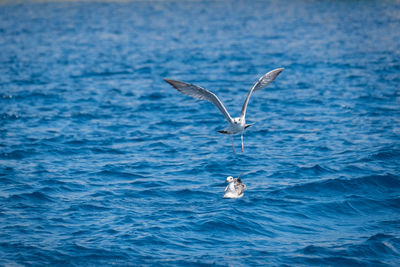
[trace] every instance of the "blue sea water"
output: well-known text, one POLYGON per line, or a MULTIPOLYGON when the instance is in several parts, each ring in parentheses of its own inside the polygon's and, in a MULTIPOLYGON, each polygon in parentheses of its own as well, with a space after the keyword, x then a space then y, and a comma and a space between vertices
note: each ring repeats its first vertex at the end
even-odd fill
MULTIPOLYGON (((220 266, 400 266, 400 3, 396 1, 284 1, 174 1, 70 2, 66 1, 22 2, 3 1, 0 6, 0 266, 46 265, 99 266, 103 265, 220 266), (254 124, 245 134, 245 152, 233 154, 230 138, 215 132, 228 126, 226 121, 212 104, 184 96, 165 83, 162 78, 175 79, 197 84, 216 93, 226 105, 232 116, 238 116, 247 92, 262 74, 279 66, 286 69, 267 89, 255 93, 250 100, 246 122, 254 124), (242 174, 247 190, 242 199, 222 199, 226 176, 242 174)), ((240 152, 240 137, 236 136, 236 150, 240 152)))

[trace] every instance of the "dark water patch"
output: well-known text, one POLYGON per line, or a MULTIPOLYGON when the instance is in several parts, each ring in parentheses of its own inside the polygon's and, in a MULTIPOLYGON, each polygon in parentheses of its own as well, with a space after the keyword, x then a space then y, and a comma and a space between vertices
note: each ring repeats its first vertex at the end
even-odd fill
POLYGON ((103 176, 109 178, 115 178, 130 179, 135 179, 142 178, 143 176, 132 173, 125 172, 121 171, 105 170, 99 172, 97 172, 96 175, 103 176))
POLYGON ((280 178, 287 179, 291 178, 296 179, 304 178, 308 179, 313 178, 323 177, 334 173, 334 170, 331 169, 327 167, 323 167, 318 164, 311 166, 302 166, 302 167, 294 165, 292 166, 286 167, 287 170, 280 170, 269 175, 269 177, 274 178, 280 178))
MULTIPOLYGON (((173 127, 180 128, 186 126, 187 124, 188 123, 184 122, 173 120, 163 120, 159 122, 153 125, 155 126, 173 128, 173 127)), ((173 137, 173 135, 170 136, 173 137)))
POLYGON ((114 197, 115 195, 114 193, 109 190, 100 190, 90 195, 92 198, 96 198, 101 199, 108 197, 114 197))
POLYGON ((331 202, 322 202, 310 205, 307 206, 307 212, 309 216, 315 216, 328 218, 353 217, 362 214, 364 214, 354 207, 351 201, 333 201, 331 202))
POLYGON ((369 158, 373 160, 399 160, 400 158, 400 150, 396 149, 386 149, 388 150, 381 151, 370 156, 369 158))
POLYGON ((39 189, 39 192, 44 193, 42 194, 48 195, 52 193, 60 192, 63 190, 58 189, 60 188, 49 186, 45 186, 47 187, 43 187, 39 189))
POLYGON ((168 185, 170 184, 162 180, 158 181, 148 181, 147 179, 145 180, 136 180, 129 183, 132 186, 136 187, 151 188, 163 187, 164 186, 168 185))
MULTIPOLYGON (((75 146, 90 145, 94 144, 95 142, 94 140, 90 140, 85 138, 81 139, 76 139, 63 142, 65 143, 63 144, 75 146)), ((68 138, 64 138, 66 139, 73 138, 71 137, 66 137, 68 138)))
POLYGON ((34 265, 40 262, 46 264, 54 263, 62 259, 67 257, 66 253, 62 253, 56 250, 51 250, 33 245, 27 244, 21 242, 17 242, 4 242, 0 243, 0 247, 5 251, 8 252, 5 257, 5 260, 8 260, 12 265, 16 264, 29 265, 34 265), (18 250, 26 251, 26 257, 21 257, 17 259, 8 256, 18 250))
POLYGON ((301 175, 319 175, 325 173, 329 173, 333 172, 333 171, 326 167, 325 168, 321 166, 318 164, 316 164, 316 165, 308 167, 300 167, 296 172, 301 175))
POLYGON ((117 149, 107 148, 101 148, 95 147, 97 148, 93 148, 89 149, 94 153, 99 154, 117 154, 119 155, 124 154, 126 153, 122 151, 117 149))
POLYGON ((356 253, 363 256, 368 257, 375 257, 379 258, 384 256, 387 262, 391 262, 394 263, 398 262, 400 254, 400 238, 398 237, 381 233, 379 233, 374 235, 369 238, 364 243, 357 245, 351 245, 348 250, 349 254, 356 253))
POLYGON ((192 199, 190 198, 195 198, 210 197, 214 195, 213 193, 208 192, 201 190, 187 189, 184 189, 180 190, 171 190, 167 192, 172 195, 179 199, 180 198, 184 199, 187 198, 192 199))
POLYGON ((297 194, 310 194, 316 196, 337 196, 349 194, 372 195, 379 193, 385 193, 396 192, 400 187, 400 180, 398 176, 388 174, 386 175, 381 175, 371 176, 349 179, 337 178, 297 185, 295 186, 272 192, 275 193, 285 193, 290 195, 297 194))
POLYGON ((147 263, 149 264, 152 262, 156 262, 159 264, 166 266, 205 266, 203 267, 210 266, 226 266, 223 264, 221 264, 213 260, 206 260, 208 259, 200 260, 185 260, 181 259, 183 260, 160 260, 156 261, 152 260, 148 260, 147 263))
POLYGON ((15 183, 16 182, 12 179, 10 179, 3 176, 6 176, 6 174, 1 175, 0 173, 0 176, 2 176, 0 180, 0 184, 5 185, 14 185, 15 183))
POLYGON ((144 95, 143 95, 138 99, 143 100, 158 101, 167 97, 166 96, 164 93, 158 92, 151 92, 151 93, 144 95))
POLYGON ((160 149, 164 150, 165 149, 170 148, 170 147, 167 143, 160 141, 158 142, 153 142, 149 144, 149 147, 152 149, 160 149))
POLYGON ((54 178, 53 179, 49 179, 41 180, 40 183, 44 185, 53 186, 59 186, 63 185, 68 184, 67 182, 59 180, 60 179, 54 178))
POLYGON ((22 116, 18 114, 8 113, 1 113, 0 116, 1 119, 5 121, 7 120, 11 120, 11 121, 20 119, 21 117, 22 116))
POLYGON ((76 205, 72 205, 65 211, 70 212, 80 211, 83 212, 105 212, 111 209, 109 207, 92 204, 74 204, 76 205))
POLYGON ((2 166, 0 168, 0 176, 3 176, 4 177, 8 175, 14 175, 16 174, 16 170, 12 167, 2 166))
POLYGON ((200 220, 196 225, 196 231, 209 232, 214 232, 229 233, 234 232, 243 234, 244 232, 245 234, 245 230, 240 227, 236 224, 231 224, 225 220, 224 220, 220 218, 216 218, 214 219, 210 219, 200 220))
POLYGON ((316 232, 312 227, 308 227, 300 225, 290 224, 285 224, 280 226, 280 230, 283 232, 290 232, 296 234, 308 235, 312 235, 316 233, 316 232))
POLYGON ((397 219, 397 218, 394 220, 383 220, 379 223, 377 227, 381 227, 387 229, 387 228, 394 229, 396 231, 398 231, 400 228, 400 220, 397 219))
POLYGON ((46 194, 41 192, 37 192, 39 191, 30 193, 17 194, 11 195, 8 199, 8 201, 13 202, 26 202, 30 204, 39 203, 53 202, 54 200, 46 194))
POLYGON ((17 149, 12 151, 4 152, 0 153, 0 158, 6 160, 6 159, 19 160, 29 157, 30 157, 37 154, 37 151, 34 149, 28 149, 20 150, 22 149, 17 149))
POLYGON ((166 190, 160 190, 157 185, 156 187, 148 189, 139 189, 133 188, 130 190, 123 190, 122 195, 125 198, 135 199, 139 199, 150 198, 150 199, 155 198, 163 198, 167 196, 167 192, 164 191, 166 190))
POLYGON ((352 255, 358 255, 358 257, 365 259, 359 264, 386 266, 387 265, 394 266, 398 263, 399 249, 399 239, 389 235, 381 234, 377 234, 358 244, 348 244, 342 247, 326 247, 311 245, 306 247, 299 252, 308 256, 308 259, 313 259, 313 261, 320 261, 321 259, 338 259, 340 260, 353 258, 352 255))
POLYGON ((330 254, 331 251, 327 248, 314 245, 310 245, 300 250, 300 252, 305 254, 308 255, 325 255, 330 254))
POLYGON ((374 264, 382 265, 382 262, 378 261, 373 261, 371 262, 359 260, 355 257, 345 257, 337 256, 325 257, 318 255, 319 256, 311 257, 298 256, 291 258, 287 259, 286 264, 290 262, 297 265, 310 266, 319 266, 323 265, 338 266, 364 266, 374 264))
POLYGON ((59 96, 61 95, 51 93, 44 91, 30 91, 26 92, 24 91, 13 95, 13 97, 11 97, 17 101, 33 100, 37 101, 44 100, 52 101, 48 103, 52 103, 54 101, 60 101, 64 100, 59 96))
POLYGON ((76 119, 81 121, 86 120, 90 120, 95 119, 99 117, 97 114, 94 114, 86 112, 74 112, 70 115, 72 119, 76 119))
POLYGON ((82 192, 88 189, 86 185, 79 182, 65 182, 65 184, 59 186, 60 190, 68 192, 82 192))
POLYGON ((85 72, 79 75, 71 75, 70 77, 75 79, 86 78, 91 78, 96 77, 103 78, 107 78, 111 76, 129 75, 133 72, 129 71, 116 71, 104 70, 106 71, 101 71, 85 72))
POLYGON ((89 263, 93 260, 97 260, 99 259, 105 264, 113 259, 117 260, 124 259, 128 259, 128 257, 125 253, 121 252, 117 253, 106 249, 91 248, 89 243, 87 246, 80 244, 69 244, 63 247, 66 253, 70 254, 72 262, 82 262, 77 258, 82 257, 85 261, 85 262, 89 263), (79 251, 79 254, 76 252, 79 251))

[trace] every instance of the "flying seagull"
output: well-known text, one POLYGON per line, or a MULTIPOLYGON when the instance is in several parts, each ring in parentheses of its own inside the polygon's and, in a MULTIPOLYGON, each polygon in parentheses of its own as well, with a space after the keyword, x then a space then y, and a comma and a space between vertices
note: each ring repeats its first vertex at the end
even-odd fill
POLYGON ((229 183, 228 186, 226 186, 223 198, 241 198, 244 194, 244 190, 246 189, 246 185, 242 183, 241 179, 239 177, 235 179, 231 176, 229 176, 228 178, 227 176, 226 182, 229 183))
MULTIPOLYGON (((203 88, 196 85, 187 83, 180 81, 175 80, 165 79, 164 80, 176 89, 183 94, 190 96, 196 99, 206 100, 214 104, 218 108, 229 123, 229 125, 226 129, 218 131, 220 133, 232 135, 236 134, 241 133, 241 147, 243 152, 244 147, 243 140, 243 136, 244 130, 251 126, 251 124, 246 124, 246 119, 245 121, 247 107, 251 94, 256 91, 265 88, 282 72, 284 68, 279 68, 271 71, 262 76, 254 85, 250 90, 243 104, 240 117, 232 118, 223 104, 217 96, 213 93, 203 88)), ((235 152, 234 141, 232 136, 232 144, 233 152, 235 152)))

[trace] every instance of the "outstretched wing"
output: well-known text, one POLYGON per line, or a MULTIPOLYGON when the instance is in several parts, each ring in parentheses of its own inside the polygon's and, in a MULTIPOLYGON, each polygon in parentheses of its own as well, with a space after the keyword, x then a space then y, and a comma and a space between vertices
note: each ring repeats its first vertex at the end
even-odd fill
POLYGON ((223 104, 216 95, 209 91, 196 85, 190 84, 183 82, 174 80, 164 79, 164 80, 176 89, 183 94, 190 96, 196 99, 205 100, 206 100, 214 104, 221 112, 227 120, 230 123, 234 122, 223 104))
POLYGON ((271 71, 262 76, 253 87, 252 87, 247 96, 242 107, 241 116, 242 119, 245 118, 247 106, 250 98, 251 94, 255 91, 266 88, 270 83, 274 81, 274 79, 285 69, 283 68, 279 68, 271 71))

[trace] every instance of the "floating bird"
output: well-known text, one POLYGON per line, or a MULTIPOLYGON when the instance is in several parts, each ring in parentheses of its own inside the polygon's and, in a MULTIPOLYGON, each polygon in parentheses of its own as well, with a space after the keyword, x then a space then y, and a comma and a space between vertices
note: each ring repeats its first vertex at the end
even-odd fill
POLYGON ((227 187, 226 185, 225 192, 223 198, 241 198, 244 194, 244 190, 246 189, 246 185, 244 185, 239 177, 235 179, 231 176, 229 176, 228 178, 227 176, 226 182, 229 183, 227 187))
MULTIPOLYGON (((231 135, 241 134, 241 147, 242 153, 244 149, 243 138, 244 130, 251 126, 251 124, 246 124, 246 119, 245 121, 247 107, 251 94, 256 91, 265 88, 282 72, 284 68, 279 68, 271 71, 262 76, 254 85, 250 90, 243 104, 240 117, 232 118, 223 104, 217 96, 213 93, 203 88, 196 85, 174 80, 164 79, 164 80, 176 89, 183 94, 190 96, 196 99, 206 100, 214 104, 221 112, 229 123, 229 125, 226 129, 218 131, 220 133, 227 134, 231 135)), ((232 143, 233 152, 235 152, 234 140, 232 135, 232 143)))

